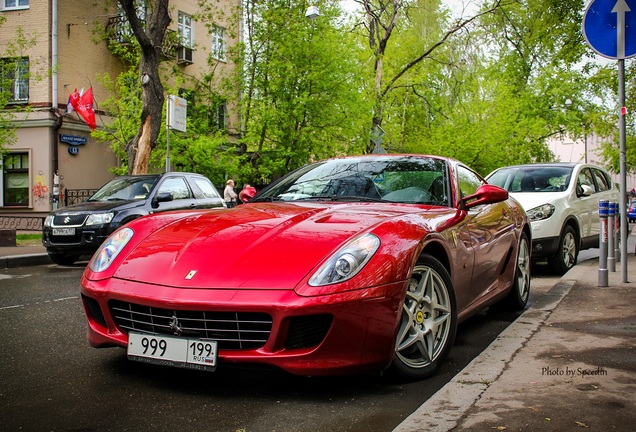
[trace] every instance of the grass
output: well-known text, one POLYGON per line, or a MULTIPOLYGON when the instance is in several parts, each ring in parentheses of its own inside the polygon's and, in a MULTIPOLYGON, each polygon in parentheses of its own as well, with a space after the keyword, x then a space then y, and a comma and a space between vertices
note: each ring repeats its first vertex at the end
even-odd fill
POLYGON ((38 245, 42 244, 42 233, 27 233, 29 234, 21 233, 16 233, 16 242, 17 246, 23 246, 38 245))

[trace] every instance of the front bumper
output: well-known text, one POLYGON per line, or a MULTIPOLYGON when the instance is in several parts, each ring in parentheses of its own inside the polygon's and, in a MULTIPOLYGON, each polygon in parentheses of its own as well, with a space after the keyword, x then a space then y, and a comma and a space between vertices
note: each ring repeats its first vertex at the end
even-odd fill
POLYGON ((61 254, 82 256, 83 255, 92 255, 106 239, 112 230, 103 227, 101 228, 88 229, 82 228, 75 228, 75 235, 65 236, 54 236, 51 228, 44 228, 43 233, 42 242, 48 253, 53 254, 61 254))
POLYGON ((407 282, 403 281, 376 287, 326 296, 302 297, 290 290, 241 290, 185 289, 152 285, 112 278, 100 281, 90 281, 83 277, 81 290, 88 324, 88 342, 95 347, 119 346, 126 348, 128 340, 127 331, 119 326, 111 311, 113 303, 125 302, 146 307, 188 312, 200 311, 268 314, 271 318, 271 330, 261 347, 243 349, 219 347, 219 368, 225 363, 261 364, 274 366, 297 375, 334 375, 338 374, 376 372, 388 368, 393 356, 395 339, 407 282), (318 329, 297 323, 328 315, 328 328, 318 329), (319 336, 298 334, 307 331, 324 331, 319 336), (311 346, 296 341, 312 340, 311 346))

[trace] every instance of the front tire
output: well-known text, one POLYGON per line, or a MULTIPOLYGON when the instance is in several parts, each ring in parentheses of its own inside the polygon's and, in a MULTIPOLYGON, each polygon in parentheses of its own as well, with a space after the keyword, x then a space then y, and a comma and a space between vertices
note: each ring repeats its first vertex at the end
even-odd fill
POLYGON ((74 255, 56 254, 48 253, 50 254, 48 254, 50 258, 55 264, 62 265, 72 265, 77 261, 79 260, 79 256, 74 255))
POLYGON ((551 260, 555 272, 560 275, 564 275, 568 271, 576 264, 579 251, 579 246, 578 239, 574 230, 569 224, 564 229, 559 240, 559 245, 556 253, 551 260))
POLYGON ((443 265, 436 259, 429 255, 424 255, 419 263, 414 267, 402 310, 401 319, 396 339, 392 369, 402 376, 411 379, 421 379, 429 376, 437 370, 441 362, 447 355, 454 341, 457 327, 457 316, 455 292, 449 274, 443 265))

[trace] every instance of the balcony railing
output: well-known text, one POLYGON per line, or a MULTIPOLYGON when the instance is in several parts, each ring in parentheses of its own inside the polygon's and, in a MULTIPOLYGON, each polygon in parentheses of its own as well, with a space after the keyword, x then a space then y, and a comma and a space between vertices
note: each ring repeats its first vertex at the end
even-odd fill
MULTIPOLYGON (((131 45, 135 40, 135 38, 131 28, 125 16, 120 15, 109 18, 106 28, 109 42, 120 45, 131 45)), ((165 60, 170 59, 175 59, 176 57, 178 42, 177 32, 173 30, 167 30, 163 42, 161 53, 165 60)))

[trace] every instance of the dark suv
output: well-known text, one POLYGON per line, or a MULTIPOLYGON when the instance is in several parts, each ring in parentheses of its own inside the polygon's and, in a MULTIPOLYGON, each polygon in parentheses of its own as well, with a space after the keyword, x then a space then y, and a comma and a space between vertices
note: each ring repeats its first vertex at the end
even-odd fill
POLYGON ((83 256, 91 256, 104 240, 117 228, 136 218, 152 213, 174 210, 212 208, 226 208, 224 201, 209 179, 199 174, 189 173, 168 172, 163 174, 147 175, 136 175, 117 177, 102 187, 84 203, 68 206, 52 212, 47 217, 43 226, 43 243, 52 261, 58 264, 69 265, 77 261, 83 256))

